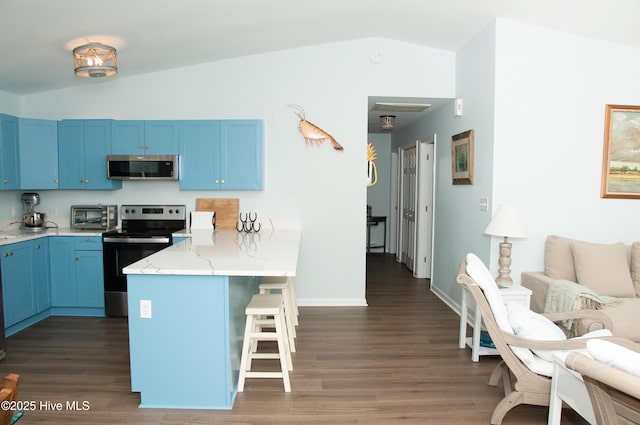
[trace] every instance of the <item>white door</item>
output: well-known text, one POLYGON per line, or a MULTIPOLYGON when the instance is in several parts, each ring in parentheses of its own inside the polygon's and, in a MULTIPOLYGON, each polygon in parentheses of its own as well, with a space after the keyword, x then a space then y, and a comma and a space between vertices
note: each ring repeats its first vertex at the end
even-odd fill
POLYGON ((401 197, 401 209, 402 213, 401 224, 401 250, 401 262, 405 264, 410 270, 414 271, 415 249, 416 217, 417 187, 417 150, 416 146, 402 148, 402 158, 401 197))
POLYGON ((397 254, 398 220, 399 196, 398 155, 396 152, 392 152, 391 155, 390 189, 390 202, 389 231, 389 253, 396 254, 396 260, 399 261, 399 258, 397 254))
POLYGON ((416 221, 416 244, 414 276, 420 278, 431 278, 432 246, 433 201, 434 173, 434 143, 430 141, 421 141, 417 144, 418 148, 417 157, 418 157, 417 174, 417 198, 416 221))
POLYGON ((399 193, 399 204, 401 208, 401 215, 398 225, 398 252, 395 258, 406 265, 413 273, 416 278, 429 278, 431 274, 432 258, 433 212, 435 160, 435 134, 431 140, 417 141, 415 145, 400 148, 399 193))

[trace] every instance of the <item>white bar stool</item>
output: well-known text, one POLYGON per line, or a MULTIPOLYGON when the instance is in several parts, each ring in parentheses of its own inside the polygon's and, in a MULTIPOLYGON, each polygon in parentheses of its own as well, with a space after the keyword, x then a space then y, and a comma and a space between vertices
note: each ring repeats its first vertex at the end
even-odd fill
POLYGON ((266 277, 263 277, 259 287, 259 294, 268 294, 275 293, 272 291, 278 291, 283 295, 285 307, 285 316, 290 347, 292 352, 296 352, 295 345, 296 330, 295 328, 298 324, 298 309, 292 277, 281 276, 270 276, 266 277))
POLYGON ((258 294, 253 296, 245 311, 247 317, 242 352, 238 385, 238 392, 243 392, 246 378, 282 378, 285 392, 291 392, 288 370, 292 370, 292 363, 291 354, 286 333, 284 306, 284 298, 282 294, 258 294), (255 371, 251 370, 253 359, 280 359, 281 372, 255 371), (277 341, 278 353, 257 353, 257 346, 259 341, 277 341), (275 327, 275 331, 263 331, 262 326, 269 323, 275 327), (264 320, 263 316, 272 316, 273 320, 264 320))

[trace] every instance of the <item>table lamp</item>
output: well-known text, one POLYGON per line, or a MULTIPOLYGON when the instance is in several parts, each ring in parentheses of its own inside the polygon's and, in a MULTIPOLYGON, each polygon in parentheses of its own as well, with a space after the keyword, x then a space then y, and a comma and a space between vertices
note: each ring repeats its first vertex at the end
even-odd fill
POLYGON ((501 287, 509 287, 514 283, 510 276, 511 254, 511 248, 512 244, 508 241, 508 238, 525 238, 527 234, 523 221, 517 208, 511 205, 500 205, 486 229, 483 233, 493 236, 504 237, 504 241, 499 244, 499 250, 500 254, 499 261, 499 274, 495 282, 501 287))

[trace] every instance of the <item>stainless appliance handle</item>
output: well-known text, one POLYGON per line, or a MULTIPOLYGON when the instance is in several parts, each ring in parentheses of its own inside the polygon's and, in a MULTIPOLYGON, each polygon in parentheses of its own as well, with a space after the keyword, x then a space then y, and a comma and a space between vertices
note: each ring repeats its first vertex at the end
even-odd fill
POLYGON ((123 237, 125 238, 109 237, 104 237, 102 242, 109 243, 149 243, 154 244, 169 243, 171 242, 170 238, 164 237, 142 238, 131 238, 123 237))

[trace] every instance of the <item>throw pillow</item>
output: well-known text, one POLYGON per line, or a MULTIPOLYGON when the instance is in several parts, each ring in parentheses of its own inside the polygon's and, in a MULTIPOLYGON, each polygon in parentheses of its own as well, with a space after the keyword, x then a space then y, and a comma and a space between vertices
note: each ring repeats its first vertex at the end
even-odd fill
POLYGON ((587 348, 592 357, 596 360, 636 376, 640 376, 640 353, 631 350, 606 340, 594 339, 587 341, 587 348))
POLYGON ((555 279, 561 279, 576 282, 576 274, 574 266, 574 262, 573 253, 570 244, 574 240, 554 235, 548 235, 545 241, 544 257, 545 269, 545 275, 555 279))
POLYGON ((635 291, 637 297, 640 297, 640 242, 634 242, 631 246, 631 276, 635 291))
POLYGON ((622 298, 634 298, 636 295, 630 272, 625 245, 621 243, 611 244, 598 244, 574 241, 571 245, 573 251, 577 282, 587 287, 599 295, 604 295, 622 298))
MULTIPOLYGON (((507 306, 509 318, 514 334, 520 337, 536 340, 547 341, 559 341, 566 340, 566 336, 562 329, 550 320, 543 316, 532 311, 519 303, 509 302, 507 306)), ((552 351, 532 349, 532 351, 541 358, 548 361, 552 361, 552 351)))

